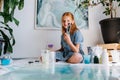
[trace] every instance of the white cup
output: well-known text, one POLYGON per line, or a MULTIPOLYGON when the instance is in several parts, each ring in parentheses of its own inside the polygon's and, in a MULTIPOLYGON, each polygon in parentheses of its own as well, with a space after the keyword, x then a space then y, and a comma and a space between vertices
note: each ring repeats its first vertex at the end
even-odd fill
POLYGON ((49 51, 47 50, 41 50, 41 62, 44 64, 49 64, 49 51))
POLYGON ((42 63, 48 65, 56 63, 55 62, 55 52, 52 52, 48 50, 42 50, 41 53, 41 61, 42 63))

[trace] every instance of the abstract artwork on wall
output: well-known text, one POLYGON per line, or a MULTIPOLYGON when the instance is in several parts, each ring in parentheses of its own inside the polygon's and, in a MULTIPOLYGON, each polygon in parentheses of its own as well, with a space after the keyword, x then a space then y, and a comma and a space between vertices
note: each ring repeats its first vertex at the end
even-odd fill
POLYGON ((79 0, 36 0, 35 21, 35 28, 38 29, 60 29, 61 27, 61 17, 64 12, 69 12, 73 13, 74 17, 75 17, 75 21, 78 27, 78 28, 82 29, 85 28, 83 29, 88 29, 88 8, 85 8, 81 7, 77 9, 77 5, 79 1, 80 2, 79 0))

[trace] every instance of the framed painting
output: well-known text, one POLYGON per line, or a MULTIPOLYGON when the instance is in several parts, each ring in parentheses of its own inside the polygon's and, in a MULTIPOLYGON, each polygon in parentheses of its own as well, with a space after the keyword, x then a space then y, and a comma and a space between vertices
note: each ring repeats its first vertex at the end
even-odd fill
POLYGON ((65 12, 69 12, 73 13, 75 20, 76 24, 79 28, 83 28, 87 29, 88 27, 88 8, 82 8, 84 7, 77 8, 77 4, 80 4, 77 2, 81 2, 78 0, 36 0, 35 21, 35 29, 61 29, 61 18, 63 13, 65 12))

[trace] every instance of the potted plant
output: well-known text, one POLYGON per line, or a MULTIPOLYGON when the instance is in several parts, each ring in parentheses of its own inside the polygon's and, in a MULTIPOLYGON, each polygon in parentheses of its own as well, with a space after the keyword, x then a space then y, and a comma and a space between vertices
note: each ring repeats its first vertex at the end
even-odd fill
POLYGON ((101 26, 102 36, 103 34, 103 39, 105 43, 119 43, 120 41, 120 18, 118 17, 116 17, 117 11, 117 9, 120 5, 120 0, 94 0, 96 1, 92 0, 83 0, 85 1, 81 1, 79 4, 78 6, 77 4, 77 9, 81 7, 96 6, 100 4, 102 4, 105 9, 103 13, 104 14, 107 16, 110 16, 110 18, 104 19, 99 22, 101 26))
POLYGON ((17 26, 19 25, 19 21, 15 18, 14 13, 15 13, 15 9, 18 8, 18 10, 19 10, 23 9, 24 5, 24 0, 0 0, 0 5, 1 9, 0 14, 0 41, 1 45, 0 45, 1 50, 0 53, 0 57, 2 55, 2 51, 3 49, 3 54, 9 53, 13 53, 13 47, 15 44, 15 38, 14 38, 12 26, 11 27, 9 23, 15 23, 16 27, 17 26), (3 48, 1 48, 1 46, 3 46, 3 48), (2 45, 3 43, 5 45, 2 45))

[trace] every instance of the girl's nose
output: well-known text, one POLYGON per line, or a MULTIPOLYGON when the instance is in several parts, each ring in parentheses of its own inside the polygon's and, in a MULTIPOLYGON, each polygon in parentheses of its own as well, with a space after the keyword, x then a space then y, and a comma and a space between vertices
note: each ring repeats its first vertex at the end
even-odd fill
POLYGON ((67 22, 64 23, 67 27, 68 23, 67 22))

